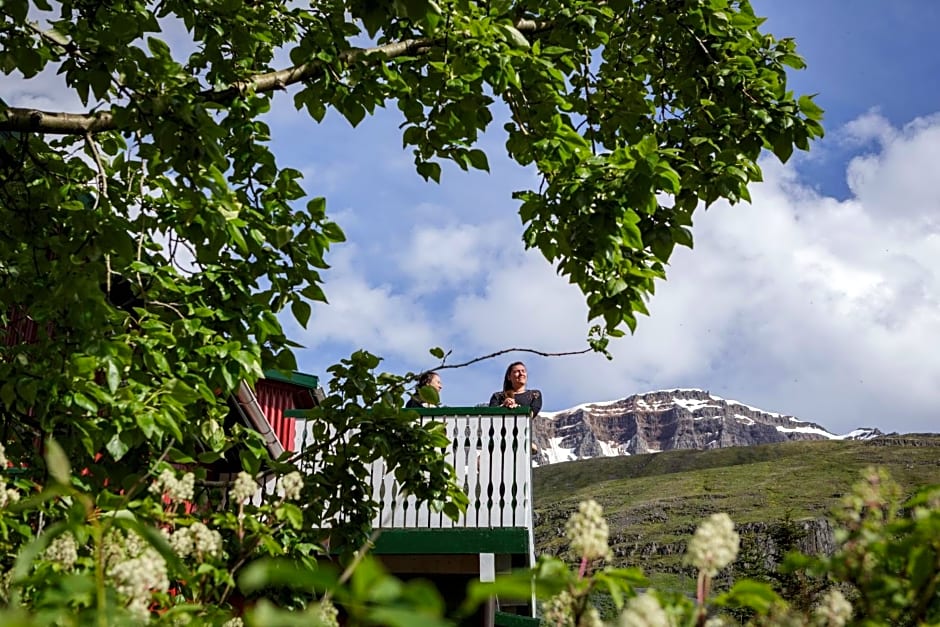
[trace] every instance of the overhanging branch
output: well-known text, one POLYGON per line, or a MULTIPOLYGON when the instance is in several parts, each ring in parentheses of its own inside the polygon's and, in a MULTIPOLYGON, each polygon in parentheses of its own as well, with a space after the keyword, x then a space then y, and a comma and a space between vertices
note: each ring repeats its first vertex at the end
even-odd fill
MULTIPOLYGON (((52 112, 26 108, 9 107, 0 111, 0 131, 25 132, 65 135, 84 135, 119 129, 111 113, 106 111, 87 113, 52 112)), ((284 89, 290 85, 317 78, 326 71, 325 63, 314 61, 271 72, 260 74, 221 90, 205 90, 198 95, 204 101, 222 104, 230 102, 239 96, 249 92, 263 93, 284 89)), ((366 57, 380 57, 386 60, 417 53, 439 45, 438 39, 419 38, 395 42, 369 48, 352 48, 340 54, 340 60, 344 63, 351 63, 366 57)), ((518 20, 514 26, 523 34, 535 34, 549 29, 551 24, 530 20, 518 20)))

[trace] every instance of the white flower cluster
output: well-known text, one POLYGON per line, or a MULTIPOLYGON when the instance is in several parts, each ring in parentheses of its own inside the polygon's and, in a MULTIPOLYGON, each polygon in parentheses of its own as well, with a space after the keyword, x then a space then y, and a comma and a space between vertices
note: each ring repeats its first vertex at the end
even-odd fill
POLYGON ((17 490, 10 488, 6 488, 5 480, 0 476, 0 508, 3 508, 12 503, 18 502, 20 498, 20 494, 17 490))
POLYGON ((190 526, 177 529, 169 536, 168 540, 175 553, 181 557, 195 556, 201 560, 207 557, 218 557, 222 551, 222 536, 218 531, 210 529, 203 523, 197 521, 190 526))
POLYGON ((44 552, 42 557, 46 560, 57 564, 65 570, 71 570, 75 564, 78 558, 78 547, 75 538, 69 531, 54 538, 44 552))
POLYGON ((568 591, 563 590, 544 603, 542 609, 542 624, 552 627, 574 627, 573 622, 573 599, 568 591))
POLYGON ((619 622, 620 627, 670 627, 674 624, 672 620, 660 604, 656 597, 648 592, 630 599, 620 617, 619 622))
POLYGON ((570 552, 576 557, 585 559, 589 561, 601 558, 610 559, 612 555, 608 545, 609 528, 603 516, 603 509, 595 500, 590 499, 579 504, 578 512, 572 514, 566 524, 565 532, 570 544, 570 552))
MULTIPOLYGON (((0 508, 5 508, 8 504, 17 502, 20 498, 20 494, 16 489, 6 488, 6 479, 0 474, 0 508)), ((8 465, 8 461, 5 455, 5 450, 1 443, 0 445, 0 469, 6 469, 8 465)))
POLYGON ((9 570, 0 574, 0 600, 9 601, 10 594, 9 594, 13 579, 13 570, 9 570))
POLYGON ((842 627, 848 623, 852 617, 854 612, 851 604, 838 589, 833 588, 826 593, 818 606, 814 609, 814 624, 820 627, 842 627))
POLYGON ((104 539, 102 548, 104 556, 105 563, 107 567, 124 560, 129 556, 135 556, 140 554, 145 548, 145 543, 135 534, 126 535, 118 530, 113 529, 108 532, 104 539))
POLYGON ((593 605, 588 605, 576 623, 574 622, 575 604, 574 600, 568 591, 563 591, 546 601, 542 609, 542 624, 551 627, 605 627, 599 612, 593 605))
POLYGON ((234 617, 223 623, 221 627, 243 627, 244 625, 243 619, 239 617, 234 617))
POLYGON ((593 606, 589 606, 579 619, 577 627, 604 627, 604 623, 601 618, 599 611, 593 606))
POLYGON ((194 499, 194 486, 195 478, 193 473, 185 473, 181 479, 177 479, 174 472, 169 469, 164 469, 154 483, 150 486, 149 491, 154 494, 160 494, 164 495, 172 502, 177 504, 194 499))
POLYGON ((303 478, 300 472, 294 471, 284 476, 281 483, 286 501, 287 500, 297 500, 300 498, 301 490, 303 486, 303 478))
POLYGON ((727 513, 716 513, 700 524, 689 544, 686 559, 686 563, 693 565, 709 577, 714 577, 720 570, 733 562, 737 556, 740 544, 740 535, 734 531, 734 525, 727 513))
POLYGON ((312 610, 314 620, 312 624, 322 627, 339 627, 338 618, 338 611, 329 599, 324 599, 319 602, 312 610))
POLYGON ((169 586, 166 563, 157 551, 145 543, 135 534, 126 535, 112 530, 105 539, 104 549, 106 564, 106 573, 120 596, 126 601, 128 609, 141 620, 146 620, 150 614, 151 595, 155 591, 165 591, 169 586))
POLYGON ((235 502, 240 504, 249 499, 255 494, 258 489, 258 485, 252 475, 242 470, 236 477, 234 484, 229 493, 230 498, 235 502))

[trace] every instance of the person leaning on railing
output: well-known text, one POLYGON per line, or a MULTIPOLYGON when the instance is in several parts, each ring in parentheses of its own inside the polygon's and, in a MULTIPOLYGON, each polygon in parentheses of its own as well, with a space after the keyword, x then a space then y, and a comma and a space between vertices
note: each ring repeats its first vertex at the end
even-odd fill
POLYGON ((527 372, 525 364, 517 361, 509 365, 504 376, 503 390, 493 394, 490 399, 489 406, 500 406, 509 408, 524 407, 530 407, 533 417, 537 416, 542 406, 542 393, 538 390, 530 390, 526 388, 527 378, 527 372))
POLYGON ((406 408, 431 407, 438 407, 440 403, 434 404, 423 400, 420 396, 420 389, 424 387, 430 387, 435 389, 439 394, 443 386, 441 379, 438 373, 432 371, 428 371, 421 374, 418 380, 414 393, 406 404, 406 408))

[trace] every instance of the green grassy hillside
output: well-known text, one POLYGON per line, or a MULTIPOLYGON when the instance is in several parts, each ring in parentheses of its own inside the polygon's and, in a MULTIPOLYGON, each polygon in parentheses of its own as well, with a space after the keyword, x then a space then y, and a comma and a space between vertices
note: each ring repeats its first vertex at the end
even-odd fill
POLYGON ((925 484, 940 484, 940 435, 910 435, 880 438, 869 442, 843 441, 809 441, 703 451, 687 450, 570 462, 535 469, 534 496, 537 553, 558 553, 564 549, 564 521, 582 499, 593 498, 603 505, 611 530, 611 543, 618 566, 640 566, 655 579, 682 577, 681 559, 686 543, 700 520, 713 513, 727 511, 738 526, 758 529, 827 517, 838 500, 860 476, 866 466, 883 466, 908 491, 925 484))

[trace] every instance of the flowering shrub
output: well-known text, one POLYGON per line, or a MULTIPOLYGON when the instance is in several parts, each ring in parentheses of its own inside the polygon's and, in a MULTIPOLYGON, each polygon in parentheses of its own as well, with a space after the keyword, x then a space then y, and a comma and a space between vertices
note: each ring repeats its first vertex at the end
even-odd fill
POLYGON ((336 625, 339 609, 372 624, 397 624, 382 616, 380 604, 362 599, 381 589, 383 603, 396 602, 400 608, 420 607, 423 616, 443 615, 440 597, 397 582, 359 552, 355 569, 339 572, 329 567, 328 545, 338 558, 366 545, 376 505, 363 480, 370 463, 381 455, 405 487, 419 500, 440 503, 446 515, 457 516, 468 502, 439 451, 447 443, 442 425, 416 423, 412 413, 401 410, 406 377, 373 374, 379 359, 362 351, 334 366, 330 393, 309 417, 317 430, 316 446, 274 461, 257 433, 237 427, 224 431, 207 426, 205 441, 190 444, 192 453, 176 448, 172 439, 161 454, 128 456, 118 465, 99 455, 84 456, 81 442, 65 438, 67 447, 52 438, 32 450, 18 439, 13 455, 0 445, 0 624, 49 625, 189 624, 202 625, 275 624, 283 621, 284 611, 303 616, 304 624, 336 625), (240 467, 229 479, 206 472, 209 464, 237 456, 240 467), (73 472, 70 456, 81 471, 73 472))
MULTIPOLYGON (((50 479, 43 487, 23 476, 3 483, 4 504, 0 511, 0 537, 6 556, 0 581, 0 623, 14 625, 98 625, 174 624, 243 626, 294 624, 334 626, 347 625, 450 625, 440 596, 427 581, 402 582, 390 576, 361 548, 342 572, 316 561, 325 551, 305 530, 302 502, 310 483, 297 469, 281 474, 278 490, 261 491, 258 476, 242 471, 228 484, 217 486, 226 506, 202 511, 191 506, 201 480, 161 460, 122 495, 106 492, 94 495, 81 489, 57 443, 49 440, 45 457, 50 479)), ((712 581, 736 559, 741 541, 728 514, 717 513, 701 522, 688 544, 684 561, 699 572, 695 596, 651 589, 639 568, 610 567, 609 529, 600 505, 592 499, 581 503, 564 526, 573 564, 543 555, 533 569, 498 578, 494 584, 473 584, 455 621, 472 613, 484 599, 492 597, 528 599, 533 590, 541 601, 541 620, 548 627, 702 627, 765 626, 842 627, 848 625, 931 625, 940 620, 940 486, 925 488, 904 502, 898 486, 882 471, 870 469, 836 510, 838 549, 833 556, 789 555, 784 568, 827 584, 812 608, 804 609, 786 600, 767 583, 743 579, 724 590, 713 590, 712 581), (600 592, 609 596, 617 612, 607 624, 593 601, 600 592)))
POLYGON ((470 604, 492 595, 524 599, 527 582, 542 600, 541 620, 544 627, 591 627, 604 624, 590 599, 596 591, 608 593, 619 613, 612 624, 621 627, 730 627, 741 624, 771 627, 841 627, 849 625, 931 625, 940 623, 940 486, 926 487, 902 503, 899 486, 882 471, 869 469, 836 511, 838 551, 830 557, 793 554, 785 561, 785 570, 828 583, 828 589, 817 597, 815 605, 805 612, 781 596, 767 583, 744 579, 717 593, 712 588, 712 580, 736 559, 741 541, 730 517, 724 513, 713 514, 699 525, 687 546, 685 561, 699 572, 695 597, 651 589, 638 569, 618 569, 603 565, 609 555, 607 526, 600 505, 592 500, 582 502, 566 524, 567 540, 576 565, 572 568, 558 558, 542 556, 534 569, 490 584, 475 584, 470 591, 470 604))

